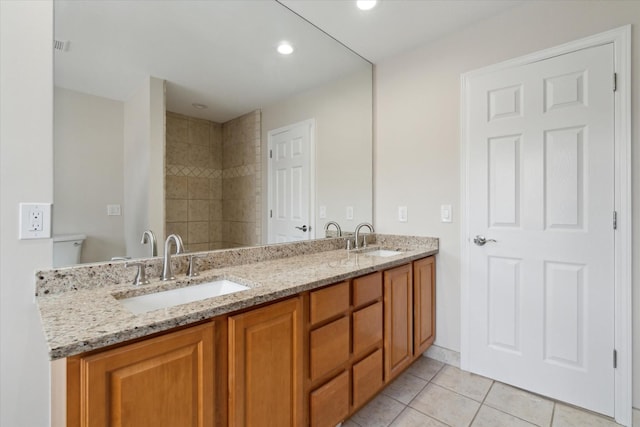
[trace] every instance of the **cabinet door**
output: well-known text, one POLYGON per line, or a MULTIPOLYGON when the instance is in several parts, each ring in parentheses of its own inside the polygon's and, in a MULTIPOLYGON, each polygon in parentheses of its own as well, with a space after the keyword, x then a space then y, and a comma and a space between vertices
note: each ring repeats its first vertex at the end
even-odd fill
POLYGON ((379 345, 383 338, 383 306, 382 302, 378 302, 365 308, 353 312, 353 353, 357 358, 364 351, 368 350, 375 345, 379 345))
POLYGON ((349 318, 345 316, 324 326, 310 332, 310 372, 311 380, 314 381, 322 376, 339 367, 343 364, 348 361, 350 353, 349 318))
POLYGON ((302 319, 300 298, 293 298, 244 313, 229 318, 229 425, 238 427, 247 426, 271 426, 278 427, 302 425, 302 382, 303 378, 302 363, 302 319))
POLYGON ((433 343, 435 336, 435 266, 434 257, 430 257, 413 262, 414 300, 414 354, 416 357, 422 354, 433 343))
POLYGON ((353 407, 357 409, 361 407, 368 400, 376 394, 383 387, 383 371, 382 367, 383 361, 382 349, 379 349, 361 361, 353 365, 353 407))
POLYGON ((214 322, 168 334, 80 359, 81 395, 81 425, 86 426, 214 426, 214 322))
POLYGON ((310 395, 310 423, 311 427, 333 427, 346 419, 349 413, 349 371, 345 371, 333 379, 326 384, 313 391, 310 395))
POLYGON ((384 324, 385 376, 385 381, 389 381, 407 367, 413 359, 413 310, 412 269, 410 263, 384 272, 384 305, 385 315, 384 324))

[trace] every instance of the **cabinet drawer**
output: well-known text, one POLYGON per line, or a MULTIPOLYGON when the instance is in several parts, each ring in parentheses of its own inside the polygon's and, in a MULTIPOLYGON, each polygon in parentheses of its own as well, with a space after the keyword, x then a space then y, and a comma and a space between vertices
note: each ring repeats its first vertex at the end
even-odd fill
POLYGON ((353 312, 353 353, 356 355, 377 343, 382 341, 383 335, 383 306, 381 301, 357 311, 353 312))
POLYGON ((354 407, 359 407, 380 390, 383 384, 383 353, 381 348, 353 366, 353 403, 354 407))
POLYGON ((349 359, 349 318, 345 316, 311 332, 310 335, 310 374, 312 381, 338 367, 349 359))
POLYGON ((353 280, 353 301, 354 307, 358 307, 373 301, 381 297, 382 295, 382 272, 376 272, 353 280))
POLYGON ((324 288, 310 293, 310 321, 312 325, 340 314, 349 309, 349 283, 345 281, 341 283, 324 288))
POLYGON ((345 371, 326 384, 312 392, 310 398, 310 423, 312 427, 333 427, 345 420, 349 412, 349 378, 348 371, 345 371))

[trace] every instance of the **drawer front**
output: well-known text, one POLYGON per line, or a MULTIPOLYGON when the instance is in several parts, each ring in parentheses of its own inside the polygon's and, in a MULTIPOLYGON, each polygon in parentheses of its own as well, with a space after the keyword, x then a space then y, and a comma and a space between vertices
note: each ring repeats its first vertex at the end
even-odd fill
POLYGON ((383 384, 383 353, 381 348, 353 366, 353 404, 356 408, 362 405, 382 388, 383 384))
POLYGON ((382 272, 376 272, 353 280, 353 301, 354 307, 358 307, 376 300, 382 296, 382 272))
POLYGON ((383 335, 383 305, 381 301, 353 313, 353 349, 354 355, 358 355, 361 351, 365 350, 373 345, 382 341, 383 335))
POLYGON ((348 310, 349 308, 349 282, 344 282, 340 283, 310 293, 310 320, 312 325, 336 316, 348 310))
POLYGON ((312 381, 339 367, 349 359, 349 318, 345 316, 339 319, 313 331, 310 334, 310 375, 312 381))
POLYGON ((326 384, 312 392, 310 396, 310 424, 314 427, 333 427, 347 418, 349 411, 349 378, 348 371, 345 371, 326 384))

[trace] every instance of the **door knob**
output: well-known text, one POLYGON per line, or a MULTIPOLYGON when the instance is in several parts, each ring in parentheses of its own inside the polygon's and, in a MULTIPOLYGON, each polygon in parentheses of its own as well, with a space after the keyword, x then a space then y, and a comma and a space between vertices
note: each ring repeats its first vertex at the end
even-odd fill
POLYGON ((310 225, 308 228, 306 225, 301 226, 303 227, 296 226, 295 228, 300 230, 304 232, 308 231, 312 230, 311 229, 310 225))
POLYGON ((484 236, 480 235, 476 235, 473 240, 474 243, 479 246, 483 246, 488 242, 496 242, 496 240, 492 239, 486 239, 484 236))

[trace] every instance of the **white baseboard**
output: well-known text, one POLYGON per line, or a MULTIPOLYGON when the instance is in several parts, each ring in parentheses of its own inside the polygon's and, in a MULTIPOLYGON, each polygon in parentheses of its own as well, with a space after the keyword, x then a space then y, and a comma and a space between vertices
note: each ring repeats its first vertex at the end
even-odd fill
POLYGON ((456 351, 437 346, 438 345, 431 345, 422 355, 459 368, 460 366, 460 353, 456 351))

